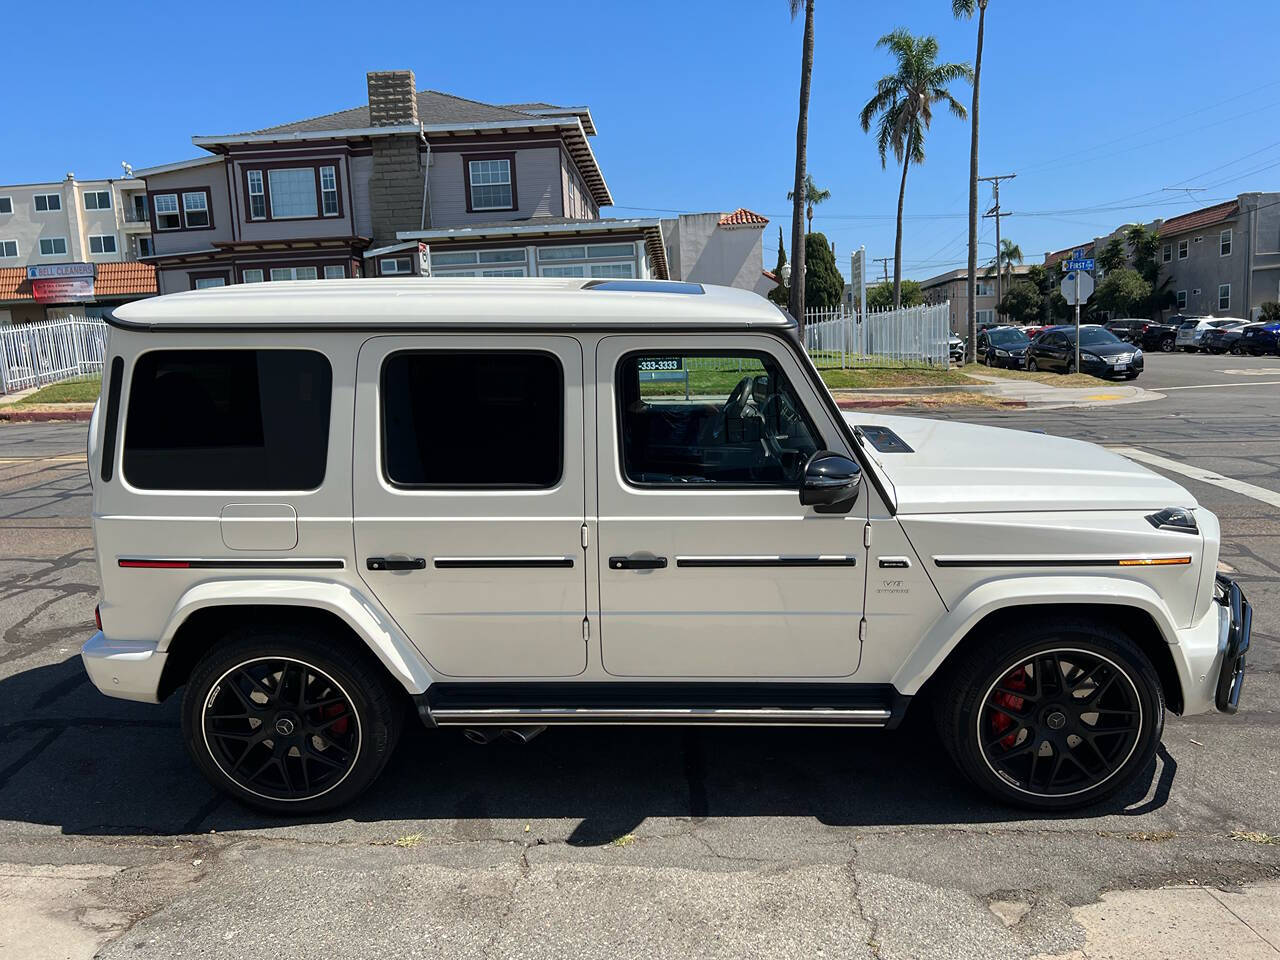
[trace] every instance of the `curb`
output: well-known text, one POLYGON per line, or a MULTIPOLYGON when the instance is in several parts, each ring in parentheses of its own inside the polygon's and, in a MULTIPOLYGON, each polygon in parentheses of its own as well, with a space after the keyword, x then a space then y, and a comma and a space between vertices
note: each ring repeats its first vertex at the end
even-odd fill
POLYGON ((52 411, 38 411, 0 410, 0 422, 18 423, 23 422, 46 422, 57 421, 86 422, 90 420, 92 414, 92 410, 52 411))
POLYGON ((990 392, 992 388, 999 385, 976 381, 971 385, 960 384, 956 385, 922 386, 910 387, 859 388, 855 391, 860 394, 877 395, 930 395, 952 393, 983 393, 990 392))
MULTIPOLYGON (((836 399, 837 407, 842 410, 861 410, 894 407, 912 406, 914 397, 909 396, 901 396, 893 398, 872 398, 860 402, 849 399, 836 399)), ((1002 400, 997 402, 1000 407, 1025 409, 1029 406, 1026 400, 1002 400)))

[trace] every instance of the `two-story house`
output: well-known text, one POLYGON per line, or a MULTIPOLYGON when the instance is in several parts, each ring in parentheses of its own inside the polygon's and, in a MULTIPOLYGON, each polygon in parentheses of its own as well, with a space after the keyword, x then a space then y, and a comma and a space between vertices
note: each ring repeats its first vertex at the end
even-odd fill
POLYGON ((160 293, 232 283, 408 274, 518 276, 667 277, 667 266, 658 219, 603 219, 598 212, 613 201, 588 139, 597 133, 589 109, 537 103, 493 105, 417 88, 412 70, 369 72, 367 105, 255 131, 192 138, 209 156, 139 171, 147 180, 160 293))

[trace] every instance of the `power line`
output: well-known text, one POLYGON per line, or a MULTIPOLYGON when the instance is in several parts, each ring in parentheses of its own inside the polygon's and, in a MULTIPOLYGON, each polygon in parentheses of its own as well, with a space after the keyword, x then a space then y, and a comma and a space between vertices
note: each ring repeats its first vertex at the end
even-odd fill
MULTIPOLYGON (((1016 178, 1017 173, 1005 175, 1000 175, 977 178, 981 182, 988 182, 992 184, 994 204, 991 210, 984 214, 984 218, 995 217, 996 244, 996 300, 997 304, 1002 300, 1002 279, 1001 260, 1003 252, 1001 246, 1001 217, 1011 215, 1002 212, 1000 205, 999 189, 1001 181, 1016 178)), ((974 278, 969 278, 969 283, 973 282, 974 278)))

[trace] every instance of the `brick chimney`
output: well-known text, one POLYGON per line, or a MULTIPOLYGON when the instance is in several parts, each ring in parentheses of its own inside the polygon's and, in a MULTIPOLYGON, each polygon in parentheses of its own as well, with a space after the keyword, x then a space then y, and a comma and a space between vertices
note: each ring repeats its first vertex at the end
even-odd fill
POLYGON ((415 78, 412 70, 368 71, 367 76, 368 99, 371 126, 384 126, 414 124, 419 123, 415 78))
MULTIPOLYGON (((396 231, 419 229, 422 225, 425 164, 418 133, 407 133, 372 137, 372 167, 369 189, 374 245, 394 243, 396 231)), ((370 71, 367 76, 370 123, 371 127, 415 125, 419 123, 415 78, 412 70, 370 71)))

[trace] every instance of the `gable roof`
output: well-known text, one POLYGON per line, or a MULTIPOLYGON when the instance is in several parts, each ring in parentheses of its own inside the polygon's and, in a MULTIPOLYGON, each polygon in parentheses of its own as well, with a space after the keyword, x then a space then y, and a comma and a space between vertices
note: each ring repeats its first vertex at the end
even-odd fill
POLYGON ((718 225, 722 227, 732 227, 747 226, 762 227, 768 224, 768 219, 764 216, 744 208, 740 207, 731 213, 723 215, 718 221, 718 225))
POLYGON ((1232 200, 1163 221, 1157 230, 1161 236, 1168 236, 1185 232, 1218 223, 1235 217, 1239 211, 1239 200, 1232 200))

